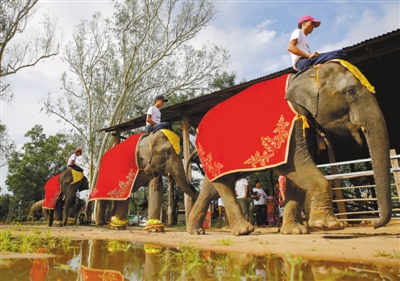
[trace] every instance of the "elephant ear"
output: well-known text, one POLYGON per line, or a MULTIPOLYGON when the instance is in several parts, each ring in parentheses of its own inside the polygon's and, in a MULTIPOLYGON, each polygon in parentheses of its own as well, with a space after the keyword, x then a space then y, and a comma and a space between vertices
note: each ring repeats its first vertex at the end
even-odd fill
POLYGON ((285 99, 290 101, 304 108, 310 112, 313 116, 317 116, 318 101, 319 97, 319 93, 316 81, 316 70, 314 67, 310 67, 296 74, 292 80, 289 83, 285 97, 285 99))

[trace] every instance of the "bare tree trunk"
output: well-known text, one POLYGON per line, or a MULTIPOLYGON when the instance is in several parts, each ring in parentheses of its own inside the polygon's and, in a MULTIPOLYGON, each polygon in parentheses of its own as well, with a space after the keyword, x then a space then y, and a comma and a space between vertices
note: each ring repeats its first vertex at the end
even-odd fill
POLYGON ((8 223, 11 223, 14 219, 14 204, 12 203, 10 203, 9 208, 9 210, 5 221, 8 223))

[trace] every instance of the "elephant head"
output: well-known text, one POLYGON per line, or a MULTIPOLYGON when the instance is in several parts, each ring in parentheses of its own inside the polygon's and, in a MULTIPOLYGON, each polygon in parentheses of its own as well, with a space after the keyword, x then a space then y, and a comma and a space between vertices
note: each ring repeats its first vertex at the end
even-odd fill
POLYGON ((198 197, 198 192, 194 188, 187 180, 182 161, 182 153, 180 149, 180 139, 170 130, 171 135, 169 139, 163 131, 157 131, 157 132, 150 134, 143 139, 139 145, 137 152, 139 165, 141 167, 145 167, 144 172, 153 176, 157 174, 166 176, 171 175, 181 190, 190 196, 194 199, 198 197))
POLYGON ((60 225, 59 221, 61 221, 61 225, 64 226, 68 224, 74 224, 75 220, 76 204, 76 196, 77 192, 89 189, 88 179, 85 176, 81 175, 81 178, 77 182, 73 175, 73 171, 70 167, 60 175, 59 180, 61 190, 61 194, 58 199, 54 210, 50 211, 49 226, 53 226, 53 212, 55 212, 55 216, 54 220, 58 226, 60 225))
POLYGON ((363 132, 367 141, 372 161, 375 178, 378 203, 380 210, 380 218, 375 223, 375 228, 382 227, 390 221, 392 213, 390 183, 390 167, 389 144, 385 121, 374 94, 374 89, 357 69, 349 63, 337 61, 338 62, 329 62, 314 68, 309 68, 297 74, 290 83, 286 95, 286 99, 291 101, 292 105, 298 113, 315 119, 319 126, 338 135, 352 135, 358 143, 362 144, 361 132, 363 132))

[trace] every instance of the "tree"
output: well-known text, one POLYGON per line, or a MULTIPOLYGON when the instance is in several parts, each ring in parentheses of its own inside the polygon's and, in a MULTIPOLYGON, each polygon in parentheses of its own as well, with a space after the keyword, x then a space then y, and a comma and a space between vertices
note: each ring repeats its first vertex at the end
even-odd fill
POLYGON ((13 193, 12 200, 16 214, 23 214, 25 209, 30 207, 32 203, 40 200, 44 198, 44 187, 47 180, 51 177, 63 171, 66 167, 66 160, 76 147, 76 145, 69 142, 66 135, 59 133, 53 136, 46 137, 44 133, 41 125, 36 125, 24 135, 32 140, 27 142, 23 146, 21 152, 16 151, 12 153, 8 165, 8 174, 6 179, 6 183, 9 191, 13 193))
POLYGON ((57 42, 56 33, 57 21, 46 15, 42 18, 40 23, 43 27, 43 31, 38 28, 31 25, 31 20, 38 9, 37 4, 39 0, 0 0, 0 86, 0 99, 5 99, 7 94, 10 94, 9 89, 9 83, 4 83, 4 77, 15 73, 24 68, 33 66, 43 59, 57 55, 59 50, 59 43, 57 42))
MULTIPOLYGON (((6 166, 8 158, 11 153, 11 152, 15 150, 15 144, 9 137, 6 126, 0 122, 0 167, 6 166)), ((0 189, 1 191, 1 186, 0 189)))
POLYGON ((153 103, 154 97, 159 94, 178 97, 190 93, 194 94, 206 91, 215 73, 225 67, 229 58, 227 51, 210 43, 197 50, 190 44, 198 33, 212 18, 215 12, 213 2, 208 0, 190 1, 144 0, 146 1, 124 1, 115 3, 116 11, 111 19, 103 19, 99 13, 95 14, 90 22, 82 21, 74 33, 74 41, 67 45, 64 60, 69 66, 73 79, 64 74, 61 80, 65 94, 55 104, 51 99, 51 95, 43 102, 45 111, 49 114, 54 114, 74 127, 79 141, 89 153, 88 162, 91 187, 93 187, 101 157, 113 144, 112 135, 99 133, 99 129, 115 125, 132 117, 145 114, 148 106, 153 103))
POLYGON ((232 87, 237 83, 235 83, 236 75, 234 72, 229 73, 225 71, 221 73, 223 74, 217 73, 216 73, 215 77, 210 85, 210 87, 214 89, 215 91, 220 90, 221 90, 232 87))

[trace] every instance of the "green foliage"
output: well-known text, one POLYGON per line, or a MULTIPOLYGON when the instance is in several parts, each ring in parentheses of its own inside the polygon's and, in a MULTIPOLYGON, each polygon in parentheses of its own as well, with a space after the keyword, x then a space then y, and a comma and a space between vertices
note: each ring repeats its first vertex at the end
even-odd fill
POLYGON ((16 151, 12 153, 9 161, 8 172, 6 182, 9 191, 13 193, 12 202, 13 203, 16 217, 20 219, 28 214, 30 208, 33 203, 44 198, 44 188, 45 184, 48 179, 64 170, 66 166, 66 161, 70 155, 75 150, 76 145, 70 142, 65 134, 58 134, 48 137, 43 133, 43 129, 41 125, 36 125, 24 135, 32 140, 25 143, 20 151, 16 151))
POLYGON ((234 72, 229 73, 225 71, 223 71, 222 74, 221 74, 217 72, 214 79, 210 84, 210 87, 215 90, 221 90, 232 87, 237 83, 235 83, 236 75, 234 72))
POLYGON ((7 194, 3 194, 5 195, 0 195, 0 221, 4 221, 8 214, 10 205, 11 203, 11 195, 7 194))
MULTIPOLYGON (((2 167, 6 165, 9 157, 11 153, 15 150, 15 143, 10 139, 8 135, 6 126, 5 125, 1 123, 1 119, 0 121, 0 167, 2 167)), ((0 192, 1 190, 1 185, 0 187, 0 192)))

